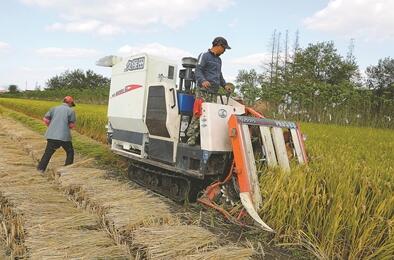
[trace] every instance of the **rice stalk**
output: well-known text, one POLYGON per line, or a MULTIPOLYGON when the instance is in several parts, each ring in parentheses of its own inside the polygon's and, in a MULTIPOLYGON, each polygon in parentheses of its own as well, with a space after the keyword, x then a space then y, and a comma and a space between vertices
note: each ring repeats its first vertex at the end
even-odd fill
POLYGON ((192 255, 190 255, 182 259, 204 260, 232 260, 251 259, 255 252, 252 248, 242 247, 233 246, 229 245, 231 246, 225 246, 210 250, 211 251, 202 252, 192 255))
POLYGON ((198 250, 218 242, 216 236, 208 231, 196 226, 188 225, 190 226, 165 226, 149 228, 140 228, 133 233, 134 237, 134 246, 144 253, 148 259, 175 259, 180 257, 184 257, 195 254, 198 250))

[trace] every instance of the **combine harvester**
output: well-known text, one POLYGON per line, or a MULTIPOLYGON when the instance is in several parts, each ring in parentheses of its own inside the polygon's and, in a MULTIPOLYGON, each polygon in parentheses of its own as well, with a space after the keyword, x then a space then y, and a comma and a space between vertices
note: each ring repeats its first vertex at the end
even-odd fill
POLYGON ((126 58, 111 56, 104 57, 97 62, 98 66, 112 67, 112 74, 108 107, 108 140, 114 153, 130 158, 129 179, 179 202, 187 200, 200 202, 219 211, 228 219, 239 224, 244 222, 240 219, 248 214, 266 231, 275 232, 260 217, 258 213, 262 203, 256 167, 256 160, 270 167, 278 166, 287 171, 291 170, 289 160, 293 158, 304 165, 307 161, 302 135, 297 125, 292 122, 267 119, 252 109, 247 107, 230 97, 218 97, 218 103, 202 103, 202 114, 200 118, 200 145, 192 146, 187 144, 186 131, 193 115, 194 95, 195 86, 194 71, 197 62, 195 58, 187 57, 182 59, 183 68, 179 72, 179 85, 177 85, 177 66, 175 62, 146 54, 141 54, 126 58), (240 200, 243 206, 241 210, 233 210, 240 200))

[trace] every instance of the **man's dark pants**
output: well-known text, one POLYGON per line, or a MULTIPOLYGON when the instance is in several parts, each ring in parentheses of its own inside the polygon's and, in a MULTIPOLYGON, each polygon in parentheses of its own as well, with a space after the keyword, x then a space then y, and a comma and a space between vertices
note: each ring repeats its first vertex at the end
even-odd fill
POLYGON ((57 149, 61 147, 65 150, 66 154, 66 156, 65 165, 69 165, 73 163, 74 159, 74 151, 73 146, 71 141, 65 141, 48 139, 47 141, 47 145, 45 151, 37 168, 38 170, 45 171, 50 160, 52 156, 57 149))

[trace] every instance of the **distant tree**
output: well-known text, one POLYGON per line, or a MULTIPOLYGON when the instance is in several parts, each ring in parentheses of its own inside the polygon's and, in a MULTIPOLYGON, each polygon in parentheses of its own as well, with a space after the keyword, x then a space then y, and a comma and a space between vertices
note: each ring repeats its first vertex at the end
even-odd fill
POLYGON ((107 78, 99 74, 94 73, 92 70, 87 70, 85 76, 86 74, 86 81, 88 82, 88 86, 91 88, 98 88, 109 87, 110 83, 110 79, 107 78))
POLYGON ((376 98, 376 107, 377 113, 381 112, 382 105, 386 102, 393 102, 394 98, 394 58, 387 57, 379 60, 377 66, 371 66, 367 67, 366 71, 367 77, 367 85, 373 92, 376 98))
POLYGON ((320 42, 322 43, 311 44, 306 48, 297 52, 294 58, 294 63, 296 68, 295 75, 294 75, 298 83, 309 84, 316 83, 339 84, 344 81, 349 81, 354 76, 358 69, 358 67, 356 63, 352 61, 349 62, 341 57, 337 52, 333 42, 320 42))
POLYGON ((394 58, 387 57, 379 60, 377 66, 370 66, 366 68, 366 73, 368 77, 367 82, 369 88, 375 90, 379 96, 386 94, 393 98, 394 96, 393 90, 394 84, 394 58))
POLYGON ((47 88, 48 89, 58 89, 64 87, 65 87, 63 80, 64 79, 60 76, 55 76, 51 78, 46 82, 47 88))
POLYGON ((8 89, 9 93, 18 93, 19 91, 18 86, 16 85, 9 85, 8 89))
POLYGON ((47 89, 71 88, 81 89, 90 88, 95 89, 93 88, 98 88, 109 87, 110 79, 107 78, 101 75, 97 74, 90 70, 86 71, 86 74, 82 69, 77 69, 72 71, 67 71, 61 74, 62 75, 57 75, 51 78, 47 82, 47 89))
POLYGON ((239 90, 242 95, 245 102, 245 103, 249 105, 254 103, 261 95, 261 86, 263 79, 262 75, 258 74, 254 69, 249 70, 251 71, 244 70, 240 70, 238 73, 236 80, 237 85, 237 89, 239 90))

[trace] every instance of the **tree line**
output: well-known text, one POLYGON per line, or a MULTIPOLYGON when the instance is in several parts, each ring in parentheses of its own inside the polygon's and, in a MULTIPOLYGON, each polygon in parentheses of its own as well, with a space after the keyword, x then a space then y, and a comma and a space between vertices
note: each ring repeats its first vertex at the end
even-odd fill
POLYGON ((361 76, 360 70, 353 53, 355 41, 351 40, 347 54, 344 58, 339 54, 333 42, 324 42, 312 43, 302 49, 298 43, 298 32, 292 50, 288 48, 288 32, 282 47, 281 34, 275 31, 272 38, 271 61, 262 64, 262 73, 253 69, 239 71, 236 80, 236 85, 239 93, 248 105, 264 104, 264 112, 271 117, 318 122, 327 122, 343 124, 350 124, 367 126, 394 127, 394 59, 389 57, 380 59, 376 65, 369 66, 365 71, 365 76, 361 76))
POLYGON ((45 90, 41 91, 38 87, 37 89, 20 92, 16 85, 10 85, 8 89, 8 93, 4 93, 3 96, 37 99, 56 100, 61 100, 64 96, 71 95, 77 100, 82 103, 101 104, 106 104, 108 101, 108 96, 110 83, 110 79, 94 72, 91 70, 84 71, 80 69, 68 70, 47 80, 45 90))

